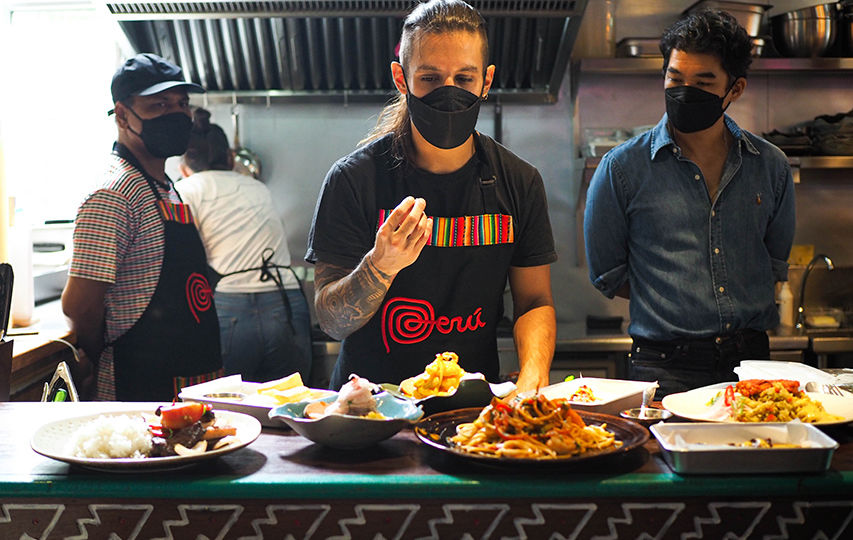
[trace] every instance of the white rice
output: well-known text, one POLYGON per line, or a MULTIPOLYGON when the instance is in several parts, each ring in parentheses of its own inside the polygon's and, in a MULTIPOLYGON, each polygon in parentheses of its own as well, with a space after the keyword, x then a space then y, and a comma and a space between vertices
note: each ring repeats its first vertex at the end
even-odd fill
POLYGON ((107 416, 103 415, 86 423, 73 432, 67 446, 67 452, 75 457, 94 458, 102 459, 107 458, 140 458, 147 457, 152 447, 151 435, 145 422, 142 418, 123 415, 107 416))

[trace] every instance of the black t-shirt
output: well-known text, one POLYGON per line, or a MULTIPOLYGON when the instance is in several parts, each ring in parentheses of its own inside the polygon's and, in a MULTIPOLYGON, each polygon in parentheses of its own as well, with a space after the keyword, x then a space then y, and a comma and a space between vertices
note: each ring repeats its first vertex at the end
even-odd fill
POLYGON ((305 260, 354 268, 374 245, 376 232, 384 217, 408 195, 426 199, 426 214, 434 218, 433 235, 416 262, 398 274, 378 311, 367 324, 344 340, 331 385, 337 389, 352 372, 375 382, 397 382, 421 372, 437 353, 455 351, 466 371, 483 373, 490 380, 497 380, 498 366, 495 327, 502 314, 499 309, 510 266, 535 266, 552 263, 556 259, 543 182, 537 170, 488 137, 479 134, 478 153, 459 170, 448 174, 436 174, 395 163, 390 154, 390 135, 363 146, 334 164, 327 175, 317 203, 305 260), (495 183, 487 182, 493 174, 495 183))

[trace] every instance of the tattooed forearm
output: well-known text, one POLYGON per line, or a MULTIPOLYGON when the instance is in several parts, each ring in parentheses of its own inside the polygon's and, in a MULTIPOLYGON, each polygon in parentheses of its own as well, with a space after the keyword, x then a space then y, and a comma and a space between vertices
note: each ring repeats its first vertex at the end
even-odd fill
POLYGON ((373 265, 368 254, 354 270, 329 264, 318 262, 315 269, 315 309, 320 327, 329 335, 336 339, 342 339, 362 327, 378 310, 393 280, 392 276, 381 271, 373 265))

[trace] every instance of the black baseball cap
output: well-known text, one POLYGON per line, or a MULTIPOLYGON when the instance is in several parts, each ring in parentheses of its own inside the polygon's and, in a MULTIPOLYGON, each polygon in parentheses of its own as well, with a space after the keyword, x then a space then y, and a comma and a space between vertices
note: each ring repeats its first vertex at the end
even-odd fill
MULTIPOLYGON (((185 87, 188 92, 202 93, 206 90, 199 85, 185 80, 181 68, 157 55, 150 53, 141 53, 129 59, 117 69, 112 79, 111 91, 114 104, 136 95, 144 96, 156 94, 171 88, 180 87, 185 87)), ((114 113, 114 109, 107 113, 114 113)))

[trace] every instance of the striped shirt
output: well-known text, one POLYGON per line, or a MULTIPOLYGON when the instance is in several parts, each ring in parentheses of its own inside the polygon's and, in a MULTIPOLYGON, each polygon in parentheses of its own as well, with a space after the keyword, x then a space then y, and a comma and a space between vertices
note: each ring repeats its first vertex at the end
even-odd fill
MULTIPOLYGON (((163 259, 165 242, 163 222, 156 199, 143 175, 126 160, 111 153, 104 185, 88 196, 78 210, 73 237, 73 253, 69 276, 110 283, 105 295, 105 343, 110 344, 131 328, 144 312, 157 286, 163 259)), ((114 382, 112 366, 112 347, 107 346, 100 358, 98 378, 98 399, 108 399, 114 395, 114 382)), ((158 190, 165 201, 173 198, 174 190, 167 191, 157 184, 158 190)))

